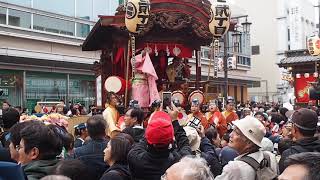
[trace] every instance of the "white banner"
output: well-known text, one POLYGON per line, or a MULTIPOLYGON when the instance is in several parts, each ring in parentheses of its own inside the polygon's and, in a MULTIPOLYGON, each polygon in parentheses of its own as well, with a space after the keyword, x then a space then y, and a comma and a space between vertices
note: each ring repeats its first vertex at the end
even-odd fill
POLYGON ((290 38, 290 49, 293 50, 300 49, 304 48, 302 46, 304 42, 303 38, 301 37, 303 36, 302 33, 301 12, 301 8, 297 0, 290 0, 289 11, 289 20, 290 38))
POLYGON ((97 106, 102 106, 102 93, 101 86, 102 88, 101 79, 101 75, 97 77, 96 80, 96 94, 97 106))

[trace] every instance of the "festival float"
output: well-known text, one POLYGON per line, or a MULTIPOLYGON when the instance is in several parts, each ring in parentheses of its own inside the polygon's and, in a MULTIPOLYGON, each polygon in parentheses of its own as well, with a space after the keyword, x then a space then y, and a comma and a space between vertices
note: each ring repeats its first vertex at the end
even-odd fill
MULTIPOLYGON (((201 81, 201 64, 200 53, 201 46, 211 46, 214 52, 219 50, 219 39, 228 31, 230 23, 230 12, 229 8, 224 1, 220 0, 212 4, 207 0, 129 0, 119 6, 114 16, 99 16, 99 20, 95 25, 86 39, 82 46, 82 51, 101 51, 101 56, 100 61, 94 64, 94 70, 96 78, 96 82, 97 106, 103 108, 106 101, 106 92, 112 91, 118 94, 121 98, 125 107, 130 99, 138 100, 140 107, 144 108, 148 108, 153 101, 161 98, 161 92, 170 91, 173 97, 179 100, 184 107, 193 99, 198 98, 203 104, 207 81, 201 81), (190 67, 189 60, 195 55, 195 70, 190 67), (195 71, 196 76, 191 76, 191 71, 195 71)), ((213 70, 217 69, 217 57, 213 56, 213 70)))

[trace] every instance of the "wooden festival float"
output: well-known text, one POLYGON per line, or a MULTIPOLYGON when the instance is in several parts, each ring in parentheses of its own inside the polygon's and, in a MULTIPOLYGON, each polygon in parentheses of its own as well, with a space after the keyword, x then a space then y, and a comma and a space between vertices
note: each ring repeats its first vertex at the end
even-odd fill
MULTIPOLYGON (((83 44, 82 51, 101 51, 101 57, 100 61, 95 63, 94 70, 96 76, 101 85, 101 100, 97 99, 97 106, 105 105, 107 91, 113 91, 119 94, 123 99, 125 106, 136 93, 133 86, 137 83, 144 83, 148 80, 150 76, 146 76, 147 73, 152 76, 152 70, 147 68, 146 72, 141 72, 141 59, 145 60, 146 56, 149 56, 156 74, 156 84, 159 91, 172 91, 173 95, 180 99, 180 103, 186 104, 187 100, 190 95, 200 99, 204 99, 203 94, 207 81, 201 81, 200 50, 201 46, 207 46, 214 44, 214 40, 222 36, 229 29, 230 15, 229 7, 226 5, 212 6, 208 0, 150 0, 129 0, 118 7, 114 16, 100 16, 100 18, 93 28, 83 44), (195 51, 195 57, 196 65, 195 69, 196 73, 195 77, 190 75, 191 66, 189 66, 188 61, 192 56, 195 51), (168 90, 163 90, 162 87, 166 86, 168 90)), ((141 93, 146 99, 149 94, 154 93, 151 89, 149 92, 140 87, 141 93)), ((150 87, 149 83, 144 87, 150 87)), ((99 85, 97 93, 99 93, 100 85, 99 85)))

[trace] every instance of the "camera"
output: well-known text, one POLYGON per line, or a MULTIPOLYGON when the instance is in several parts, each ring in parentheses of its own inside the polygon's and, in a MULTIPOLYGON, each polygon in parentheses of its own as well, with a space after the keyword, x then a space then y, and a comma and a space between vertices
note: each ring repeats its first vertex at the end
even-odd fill
POLYGON ((129 108, 140 108, 140 107, 137 100, 131 100, 129 103, 129 108))
POLYGON ((199 118, 195 117, 193 117, 192 120, 191 120, 186 124, 189 126, 193 127, 197 129, 200 129, 201 121, 199 118))

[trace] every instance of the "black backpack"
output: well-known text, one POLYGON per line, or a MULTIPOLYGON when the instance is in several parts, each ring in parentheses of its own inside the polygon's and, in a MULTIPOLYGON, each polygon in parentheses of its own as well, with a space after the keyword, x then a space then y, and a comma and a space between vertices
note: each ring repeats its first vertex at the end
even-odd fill
POLYGON ((244 162, 248 164, 255 170, 256 174, 255 180, 273 180, 277 178, 277 172, 274 172, 271 168, 271 162, 269 154, 268 154, 265 152, 263 152, 264 159, 259 163, 253 158, 249 156, 244 156, 239 159, 239 160, 244 162))

